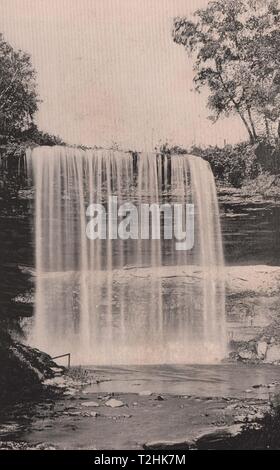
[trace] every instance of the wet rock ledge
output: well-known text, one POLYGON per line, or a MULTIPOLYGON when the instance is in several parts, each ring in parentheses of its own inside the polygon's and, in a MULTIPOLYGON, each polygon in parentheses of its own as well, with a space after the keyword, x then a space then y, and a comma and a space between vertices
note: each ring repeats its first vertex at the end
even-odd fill
POLYGON ((55 392, 54 387, 48 386, 48 381, 64 374, 65 370, 63 367, 59 367, 51 358, 48 354, 32 348, 13 340, 7 335, 0 335, 0 403, 3 404, 18 400, 32 399, 46 392, 55 392))
POLYGON ((147 450, 280 450, 280 402, 279 395, 276 395, 269 409, 264 413, 262 417, 260 412, 255 413, 251 422, 242 423, 237 416, 233 424, 220 428, 214 428, 201 433, 197 436, 192 438, 184 437, 175 441, 164 441, 164 440, 148 442, 143 445, 143 448, 147 450))

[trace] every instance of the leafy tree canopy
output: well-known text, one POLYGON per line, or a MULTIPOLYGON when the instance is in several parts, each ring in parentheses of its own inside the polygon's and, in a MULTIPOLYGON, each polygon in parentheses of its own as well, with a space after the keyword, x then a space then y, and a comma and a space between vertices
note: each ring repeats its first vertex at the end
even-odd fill
POLYGON ((30 56, 26 53, 20 50, 16 50, 8 43, 4 39, 0 33, 0 134, 9 135, 15 132, 28 129, 33 120, 35 112, 37 111, 39 102, 36 90, 36 83, 35 79, 36 75, 32 65, 30 56))
POLYGON ((208 106, 212 112, 211 118, 214 122, 221 117, 237 114, 245 126, 252 142, 256 141, 260 135, 265 133, 268 138, 277 135, 280 109, 280 0, 217 0, 209 2, 208 7, 196 11, 193 21, 185 17, 176 18, 174 22, 173 37, 175 42, 184 46, 189 53, 195 55, 195 75, 194 79, 197 91, 207 85, 210 92, 208 102, 208 106))

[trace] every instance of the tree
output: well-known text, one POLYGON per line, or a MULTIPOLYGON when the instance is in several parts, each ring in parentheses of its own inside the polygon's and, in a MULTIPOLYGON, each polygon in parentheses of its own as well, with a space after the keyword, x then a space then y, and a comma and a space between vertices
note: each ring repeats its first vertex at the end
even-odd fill
POLYGON ((32 122, 27 130, 21 132, 20 137, 22 142, 23 141, 28 142, 28 141, 41 145, 53 146, 58 145, 66 145, 64 141, 58 136, 56 135, 52 135, 46 132, 39 130, 36 124, 32 122))
POLYGON ((208 106, 214 114, 210 118, 215 122, 222 116, 238 115, 246 128, 251 142, 255 142, 263 132, 269 137, 272 129, 276 130, 280 107, 280 15, 279 0, 217 0, 209 3, 206 8, 195 11, 195 22, 184 17, 174 19, 173 37, 175 42, 184 46, 188 52, 195 55, 195 74, 194 81, 198 90, 207 85, 209 90, 208 106))
POLYGON ((20 50, 16 50, 6 41, 0 33, 0 133, 8 135, 19 131, 26 130, 33 121, 34 115, 38 108, 38 99, 36 89, 35 72, 32 66, 30 55, 20 50))

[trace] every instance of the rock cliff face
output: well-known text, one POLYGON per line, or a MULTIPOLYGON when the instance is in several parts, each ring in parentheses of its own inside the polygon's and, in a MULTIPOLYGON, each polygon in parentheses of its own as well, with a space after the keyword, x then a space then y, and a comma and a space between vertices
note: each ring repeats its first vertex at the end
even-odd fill
POLYGON ((280 364, 280 268, 273 266, 263 266, 237 266, 227 268, 227 318, 229 335, 232 348, 231 357, 242 362, 280 364))
POLYGON ((4 403, 8 401, 30 399, 45 391, 44 381, 63 373, 64 369, 60 367, 51 359, 49 355, 38 350, 29 347, 13 340, 6 335, 0 337, 0 402, 4 403))

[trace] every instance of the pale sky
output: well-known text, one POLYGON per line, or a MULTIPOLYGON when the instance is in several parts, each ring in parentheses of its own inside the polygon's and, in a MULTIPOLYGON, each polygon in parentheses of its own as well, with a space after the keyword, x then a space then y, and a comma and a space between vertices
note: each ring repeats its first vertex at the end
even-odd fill
POLYGON ((150 150, 161 141, 184 145, 199 144, 224 144, 224 138, 228 142, 235 142, 247 137, 238 119, 226 119, 214 125, 207 119, 206 94, 193 92, 192 73, 192 62, 183 47, 173 43, 171 32, 174 17, 178 15, 190 16, 194 10, 207 4, 207 0, 0 0, 0 30, 11 44, 30 53, 38 75, 38 91, 43 101, 36 119, 41 129, 59 135, 69 143, 109 146, 114 142, 127 149, 150 150))

